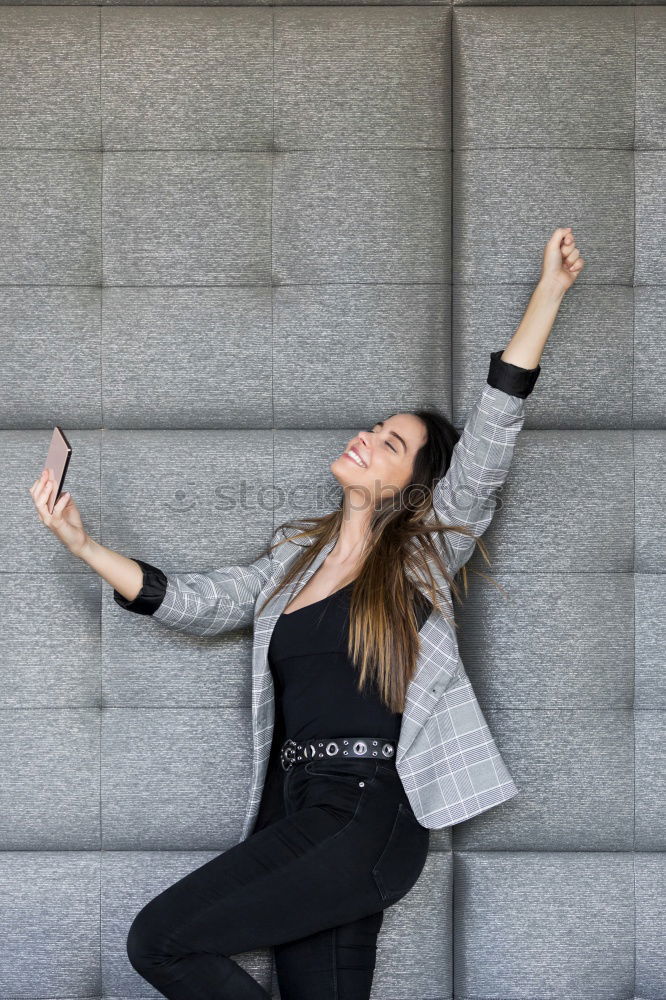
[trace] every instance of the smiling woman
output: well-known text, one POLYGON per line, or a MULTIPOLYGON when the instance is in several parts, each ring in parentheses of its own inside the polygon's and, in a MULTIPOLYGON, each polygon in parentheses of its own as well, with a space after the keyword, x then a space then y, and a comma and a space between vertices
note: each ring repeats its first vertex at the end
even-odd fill
POLYGON ((193 986, 202 997, 224 983, 228 995, 267 998, 266 992, 230 957, 256 947, 272 944, 280 991, 314 999, 329 997, 331 984, 351 997, 369 1000, 384 909, 399 902, 417 882, 428 857, 430 828, 449 825, 494 806, 518 793, 499 753, 459 661, 453 624, 434 608, 489 521, 493 492, 506 477, 523 410, 523 398, 506 390, 525 391, 524 373, 517 374, 492 356, 489 378, 460 436, 445 417, 431 411, 395 414, 359 433, 330 467, 343 486, 343 502, 331 515, 278 531, 268 552, 250 567, 228 567, 204 574, 169 574, 146 570, 146 587, 153 587, 137 598, 154 603, 156 618, 168 627, 211 635, 254 621, 253 690, 253 782, 241 842, 156 895, 132 920, 126 950, 134 969, 166 996, 190 1000, 193 986), (448 554, 442 544, 450 531, 463 540, 448 554), (360 544, 343 527, 368 525, 360 544), (429 514, 446 515, 450 526, 433 527, 429 514))
POLYGON ((540 374, 539 360, 563 295, 583 267, 569 228, 555 230, 545 249, 543 276, 507 349, 491 352, 489 372, 460 434, 444 415, 431 408, 390 414, 355 435, 329 467, 343 489, 340 507, 324 516, 287 522, 278 529, 267 551, 249 565, 170 573, 100 546, 87 536, 71 496, 59 499, 50 515, 47 502, 54 483, 37 480, 31 490, 41 521, 113 587, 115 603, 175 631, 205 638, 253 625, 250 696, 252 743, 221 733, 229 761, 251 774, 240 842, 158 893, 134 917, 126 939, 130 964, 164 996, 176 1000, 210 997, 269 1000, 269 994, 231 956, 272 945, 281 996, 324 1000, 332 996, 369 1000, 383 911, 403 898, 419 878, 428 855, 429 831, 453 825, 512 799, 519 792, 490 732, 459 655, 452 599, 460 594, 454 577, 462 570, 491 522, 525 416, 525 401, 540 374))

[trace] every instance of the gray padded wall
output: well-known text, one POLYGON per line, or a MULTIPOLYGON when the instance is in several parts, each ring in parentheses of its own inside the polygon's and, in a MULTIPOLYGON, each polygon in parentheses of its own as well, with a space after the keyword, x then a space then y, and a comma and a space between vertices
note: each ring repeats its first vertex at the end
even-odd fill
MULTIPOLYGON (((203 640, 176 634, 116 606, 110 588, 64 549, 37 520, 27 488, 40 472, 53 423, 61 424, 75 446, 69 486, 91 534, 106 545, 170 570, 203 569, 256 559, 275 525, 291 514, 329 509, 336 496, 328 465, 354 431, 394 410, 437 404, 461 426, 486 376, 490 351, 507 345, 538 277, 543 245, 555 226, 572 224, 587 267, 563 305, 544 357, 501 507, 486 537, 504 594, 476 577, 460 620, 462 657, 521 795, 480 817, 433 835, 430 857, 419 883, 404 901, 385 912, 373 996, 382 1000, 665 1000, 665 775, 664 397, 666 21, 661 5, 541 5, 125 6, 51 4, 0 7, 0 274, 3 503, 0 845, 0 999, 156 996, 129 964, 124 943, 132 917, 151 896, 237 841, 249 786, 250 632, 203 640)), ((277 998, 269 951, 239 957, 277 998)))

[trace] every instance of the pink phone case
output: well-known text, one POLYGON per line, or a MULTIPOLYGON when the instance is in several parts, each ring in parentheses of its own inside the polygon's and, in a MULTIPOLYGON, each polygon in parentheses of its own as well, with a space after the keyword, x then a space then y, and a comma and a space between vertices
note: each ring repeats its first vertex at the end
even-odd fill
POLYGON ((51 470, 57 489, 50 495, 47 505, 50 514, 53 513, 53 509, 63 490, 64 481, 72 452, 71 446, 60 428, 55 426, 48 451, 44 467, 51 470))

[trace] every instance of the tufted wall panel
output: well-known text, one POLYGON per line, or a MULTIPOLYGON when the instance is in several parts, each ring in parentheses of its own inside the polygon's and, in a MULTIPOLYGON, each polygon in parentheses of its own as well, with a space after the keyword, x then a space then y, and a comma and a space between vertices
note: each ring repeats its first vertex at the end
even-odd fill
MULTIPOLYGON (((665 617, 664 424, 666 13, 659 5, 489 4, 183 5, 1 4, 0 9, 0 438, 3 456, 0 741, 0 1000, 156 996, 128 963, 124 943, 132 917, 150 897, 237 841, 249 785, 251 633, 194 639, 118 609, 109 587, 58 543, 37 520, 27 488, 40 472, 54 422, 62 426, 75 447, 68 484, 93 538, 170 571, 250 562, 288 515, 328 510, 338 497, 327 465, 358 427, 400 409, 438 405, 461 426, 486 375, 489 352, 507 344, 538 277, 543 244, 556 225, 572 225, 587 267, 559 311, 499 511, 486 537, 504 593, 476 578, 460 618, 462 657, 521 796, 475 819, 432 835, 429 860, 416 888, 384 916, 373 995, 378 1000, 662 1000, 666 997, 665 617)), ((238 959, 278 998, 270 952, 257 950, 238 959)))

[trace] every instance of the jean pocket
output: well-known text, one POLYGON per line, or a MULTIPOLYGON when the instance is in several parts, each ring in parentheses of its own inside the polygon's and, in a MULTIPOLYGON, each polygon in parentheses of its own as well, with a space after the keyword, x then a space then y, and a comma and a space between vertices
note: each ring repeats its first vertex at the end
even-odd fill
POLYGON ((373 780, 377 772, 378 762, 373 760, 363 760, 355 759, 347 762, 323 759, 317 759, 303 764, 305 773, 311 776, 323 777, 348 784, 356 784, 360 781, 369 782, 373 780))
POLYGON ((383 901, 387 904, 395 903, 410 891, 420 876, 426 862, 429 848, 430 830, 419 823, 410 807, 405 802, 400 802, 388 839, 377 861, 372 869, 372 874, 383 901))

